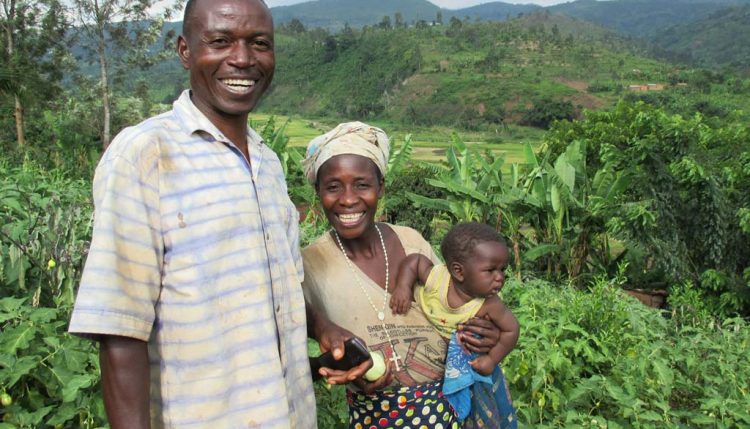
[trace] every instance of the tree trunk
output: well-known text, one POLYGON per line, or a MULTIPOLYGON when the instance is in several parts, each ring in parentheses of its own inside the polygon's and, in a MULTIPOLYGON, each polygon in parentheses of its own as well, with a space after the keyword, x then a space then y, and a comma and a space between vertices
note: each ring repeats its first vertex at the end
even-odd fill
POLYGON ((110 143, 110 128, 111 116, 108 83, 108 68, 106 55, 105 38, 105 30, 103 24, 98 26, 97 33, 99 39, 98 44, 98 53, 100 68, 100 81, 101 89, 103 121, 102 125, 101 136, 103 150, 106 150, 110 143))
MULTIPOLYGON (((4 4, 7 22, 5 26, 6 40, 6 50, 8 57, 8 61, 13 62, 14 46, 14 39, 13 34, 14 30, 13 23, 15 19, 15 0, 12 0, 8 3, 4 4)), ((23 112, 23 106, 18 94, 14 92, 14 101, 15 105, 14 110, 14 116, 16 125, 17 139, 17 145, 20 147, 25 145, 24 121, 23 112)))
POLYGON ((589 247, 588 232, 584 230, 579 236, 576 243, 573 247, 572 252, 569 273, 571 280, 576 284, 580 286, 578 279, 583 269, 583 267, 589 255, 589 247))
POLYGON ((23 107, 19 97, 16 93, 14 96, 15 100, 14 117, 15 117, 17 137, 17 143, 19 147, 25 146, 26 142, 25 139, 24 124, 24 120, 23 107))

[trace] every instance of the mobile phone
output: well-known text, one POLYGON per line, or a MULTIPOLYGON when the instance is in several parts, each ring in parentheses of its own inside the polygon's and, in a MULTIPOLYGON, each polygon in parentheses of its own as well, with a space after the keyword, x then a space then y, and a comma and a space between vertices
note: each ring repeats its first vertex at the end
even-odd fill
POLYGON ((340 360, 335 360, 330 350, 322 354, 316 359, 311 359, 311 369, 314 377, 317 373, 321 367, 326 367, 332 369, 345 371, 357 366, 370 359, 370 353, 363 341, 355 336, 345 341, 344 346, 344 354, 340 360))

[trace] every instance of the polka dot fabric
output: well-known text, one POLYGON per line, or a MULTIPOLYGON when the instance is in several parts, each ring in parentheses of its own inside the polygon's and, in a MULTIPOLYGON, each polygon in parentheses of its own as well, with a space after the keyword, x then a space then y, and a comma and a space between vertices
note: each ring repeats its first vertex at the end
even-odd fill
POLYGON ((442 394, 442 382, 437 382, 414 387, 402 387, 395 391, 382 392, 372 395, 366 395, 349 391, 347 393, 349 405, 350 428, 355 429, 459 429, 458 418, 454 411, 442 394))

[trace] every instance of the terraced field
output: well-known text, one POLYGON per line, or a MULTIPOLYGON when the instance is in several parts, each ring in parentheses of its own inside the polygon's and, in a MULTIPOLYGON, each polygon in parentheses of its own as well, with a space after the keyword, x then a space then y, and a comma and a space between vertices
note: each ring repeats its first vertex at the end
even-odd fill
MULTIPOLYGON (((489 150, 498 155, 503 154, 506 160, 506 165, 523 162, 523 144, 528 142, 535 146, 539 146, 544 132, 533 128, 512 126, 495 131, 471 132, 459 133, 460 138, 466 143, 482 150, 489 150)), ((413 129, 406 129, 402 126, 376 121, 370 123, 384 129, 389 135, 395 145, 401 145, 406 135, 411 134, 414 147, 412 158, 419 161, 438 162, 445 157, 446 150, 450 147, 452 130, 444 127, 417 127, 413 129)), ((273 116, 277 127, 287 123, 285 133, 290 138, 289 147, 305 147, 311 139, 329 130, 337 124, 335 120, 319 119, 313 120, 279 115, 261 114, 252 114, 251 119, 257 128, 261 127, 273 116)))

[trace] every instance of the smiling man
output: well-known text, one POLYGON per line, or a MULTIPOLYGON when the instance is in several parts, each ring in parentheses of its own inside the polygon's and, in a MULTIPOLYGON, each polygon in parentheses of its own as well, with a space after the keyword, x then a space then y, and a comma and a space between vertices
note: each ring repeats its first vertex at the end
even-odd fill
MULTIPOLYGON (((306 311, 300 285, 303 275, 298 239, 298 214, 287 195, 285 179, 277 156, 247 124, 248 116, 272 81, 275 63, 272 17, 261 0, 189 0, 177 49, 182 65, 189 71, 191 88, 180 96, 171 110, 120 132, 99 163, 94 181, 95 222, 92 241, 69 330, 99 340, 104 401, 112 428, 313 428, 316 423, 315 403, 307 355, 307 325, 325 348, 334 348, 341 356, 343 339, 351 334, 306 311)), ((350 372, 355 377, 367 370, 367 365, 350 372)))

